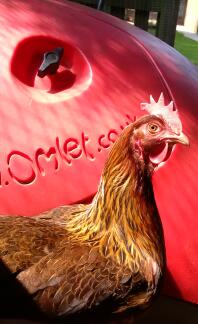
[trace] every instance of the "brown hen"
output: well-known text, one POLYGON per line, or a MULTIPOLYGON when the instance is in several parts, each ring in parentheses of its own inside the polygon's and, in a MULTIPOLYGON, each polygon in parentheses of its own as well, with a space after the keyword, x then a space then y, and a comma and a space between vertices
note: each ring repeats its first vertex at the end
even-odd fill
POLYGON ((121 135, 112 148, 103 171, 98 191, 91 204, 60 207, 32 218, 0 216, 0 255, 2 260, 12 273, 17 273, 16 277, 33 297, 36 302, 43 311, 54 316, 66 315, 93 308, 110 298, 114 301, 114 311, 121 311, 131 307, 147 305, 157 291, 165 268, 165 254, 162 228, 152 189, 151 175, 156 166, 165 161, 176 143, 188 144, 188 139, 182 132, 181 123, 176 111, 172 110, 172 105, 164 106, 162 95, 157 103, 151 97, 151 103, 143 106, 149 111, 150 115, 143 116, 124 129, 121 135))

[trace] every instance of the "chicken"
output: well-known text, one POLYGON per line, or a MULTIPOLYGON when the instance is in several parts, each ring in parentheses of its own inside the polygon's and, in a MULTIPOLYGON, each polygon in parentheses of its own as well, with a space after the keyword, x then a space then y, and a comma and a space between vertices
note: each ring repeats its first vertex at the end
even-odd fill
POLYGON ((151 178, 153 171, 168 158, 175 144, 189 144, 188 139, 182 132, 182 125, 177 112, 171 103, 165 107, 162 94, 156 103, 152 97, 149 104, 142 104, 142 108, 150 113, 141 117, 125 128, 120 136, 113 146, 104 167, 98 190, 91 204, 59 207, 31 218, 19 216, 15 217, 7 216, 0 216, 0 256, 2 261, 16 276, 17 280, 21 283, 43 311, 52 316, 64 316, 97 307, 107 300, 113 300, 113 311, 120 312, 129 308, 147 305, 158 291, 165 267, 165 251, 162 227, 155 201, 151 178))

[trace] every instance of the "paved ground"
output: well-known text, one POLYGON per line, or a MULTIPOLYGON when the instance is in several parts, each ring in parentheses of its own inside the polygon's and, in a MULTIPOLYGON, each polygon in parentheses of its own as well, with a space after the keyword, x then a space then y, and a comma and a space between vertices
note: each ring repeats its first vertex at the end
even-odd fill
POLYGON ((182 26, 178 25, 177 27, 177 31, 182 32, 184 35, 185 36, 193 40, 198 41, 198 33, 191 33, 186 31, 184 27, 185 26, 182 26))
POLYGON ((198 41, 198 34, 197 33, 195 34, 196 33, 184 32, 184 35, 187 37, 192 39, 193 40, 198 41))

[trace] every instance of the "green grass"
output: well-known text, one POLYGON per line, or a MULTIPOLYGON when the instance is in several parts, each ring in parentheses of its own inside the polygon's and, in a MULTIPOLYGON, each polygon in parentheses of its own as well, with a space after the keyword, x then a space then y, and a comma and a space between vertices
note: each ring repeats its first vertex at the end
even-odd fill
POLYGON ((176 32, 176 35, 174 48, 177 50, 186 57, 194 64, 198 65, 198 41, 195 41, 186 37, 181 33, 180 32, 176 32))
MULTIPOLYGON (((174 48, 179 52, 189 59, 193 64, 198 65, 198 41, 196 41, 184 36, 183 33, 179 32, 176 32, 175 43, 174 48)), ((151 27, 148 31, 152 34, 155 35, 155 28, 151 27)))

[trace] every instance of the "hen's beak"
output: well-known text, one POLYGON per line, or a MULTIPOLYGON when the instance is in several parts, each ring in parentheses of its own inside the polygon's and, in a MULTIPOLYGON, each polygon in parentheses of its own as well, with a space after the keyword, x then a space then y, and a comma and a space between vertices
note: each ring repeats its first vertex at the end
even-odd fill
POLYGON ((190 143, 188 137, 183 133, 182 133, 178 136, 177 141, 177 142, 183 144, 184 145, 188 145, 188 147, 190 143))
POLYGON ((190 144, 189 141, 188 137, 183 133, 182 134, 182 131, 180 135, 172 134, 168 136, 165 138, 163 138, 167 140, 167 142, 171 142, 171 143, 175 144, 179 143, 184 145, 188 145, 190 144))

